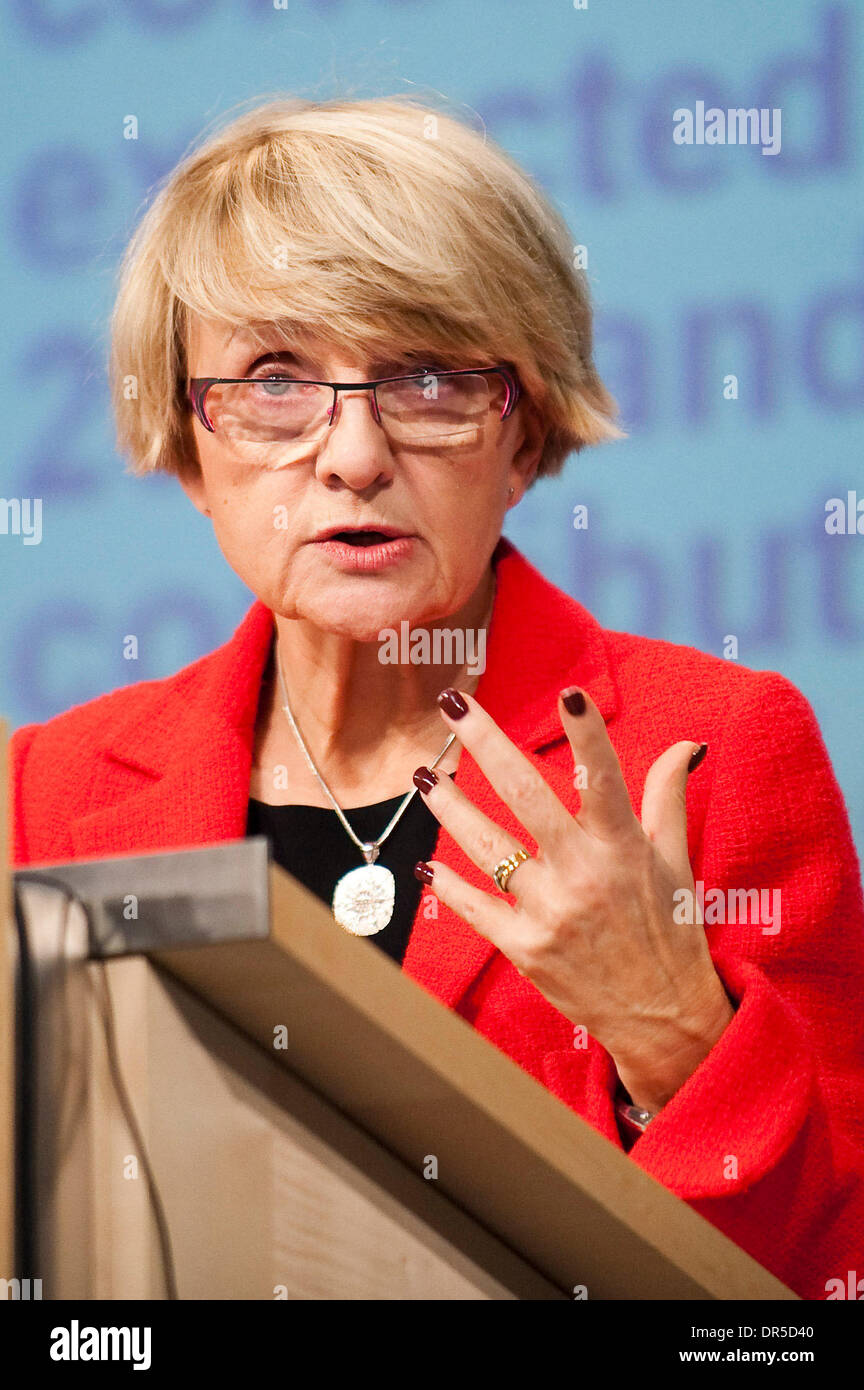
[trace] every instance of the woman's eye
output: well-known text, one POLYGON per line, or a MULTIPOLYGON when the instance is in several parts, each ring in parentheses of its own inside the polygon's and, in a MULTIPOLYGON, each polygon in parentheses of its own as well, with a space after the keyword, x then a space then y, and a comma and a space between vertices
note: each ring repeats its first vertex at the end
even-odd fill
POLYGON ((255 375, 248 379, 254 382, 263 388, 265 394, 273 396, 286 394, 292 386, 296 385, 296 379, 286 377, 284 373, 271 373, 267 375, 255 375))
POLYGON ((282 394, 288 387, 290 383, 286 378, 273 376, 266 377, 261 377, 252 378, 258 383, 263 386, 268 394, 282 394))

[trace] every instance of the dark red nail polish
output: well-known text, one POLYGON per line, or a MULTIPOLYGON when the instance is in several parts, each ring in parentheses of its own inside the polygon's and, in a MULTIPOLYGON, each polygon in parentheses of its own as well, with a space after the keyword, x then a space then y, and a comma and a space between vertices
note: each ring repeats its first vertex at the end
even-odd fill
POLYGON ((425 861, 418 861, 414 867, 414 874, 417 879, 425 883, 430 884, 433 879, 433 871, 425 861))
POLYGON ((701 762, 707 753, 708 747, 707 743, 702 743, 697 750, 692 753, 688 764, 688 773, 691 773, 701 762))
POLYGON ((584 713, 586 708, 586 703, 584 694, 577 688, 566 693, 562 692, 562 702, 570 715, 580 715, 584 713))
POLYGON ((439 704, 448 716, 453 719, 459 719, 469 712, 469 707, 460 693, 452 688, 447 688, 438 695, 437 699, 439 704))
POLYGON ((428 793, 432 788, 438 782, 438 778, 434 771, 424 765, 417 768, 413 774, 413 780, 416 787, 424 794, 428 793))

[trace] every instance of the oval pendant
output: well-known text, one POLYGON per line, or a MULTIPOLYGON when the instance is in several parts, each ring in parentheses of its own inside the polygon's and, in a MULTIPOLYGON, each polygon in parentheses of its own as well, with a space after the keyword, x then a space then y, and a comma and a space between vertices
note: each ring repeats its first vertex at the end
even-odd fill
POLYGON ((390 870, 379 864, 367 864, 348 872, 335 885, 332 902, 332 911, 339 925, 352 934, 360 936, 369 936, 381 931, 391 920, 395 899, 395 879, 390 870))

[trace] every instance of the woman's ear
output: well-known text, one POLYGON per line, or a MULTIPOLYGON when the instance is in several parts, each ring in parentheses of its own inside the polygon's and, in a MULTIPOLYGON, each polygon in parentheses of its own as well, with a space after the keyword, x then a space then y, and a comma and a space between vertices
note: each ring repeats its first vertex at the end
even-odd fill
POLYGON ((521 440, 511 459, 510 470, 510 480, 517 494, 516 501, 521 498, 535 479, 549 432, 546 424, 533 401, 523 396, 517 406, 517 410, 521 431, 521 440))

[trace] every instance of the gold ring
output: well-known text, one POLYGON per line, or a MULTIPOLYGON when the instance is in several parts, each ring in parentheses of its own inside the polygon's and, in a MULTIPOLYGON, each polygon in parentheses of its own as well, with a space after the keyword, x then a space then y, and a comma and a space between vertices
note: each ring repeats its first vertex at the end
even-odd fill
POLYGON ((492 871, 492 875, 500 892, 508 892, 507 883, 514 870, 522 862, 531 858, 523 848, 519 848, 509 856, 501 860, 492 871))

